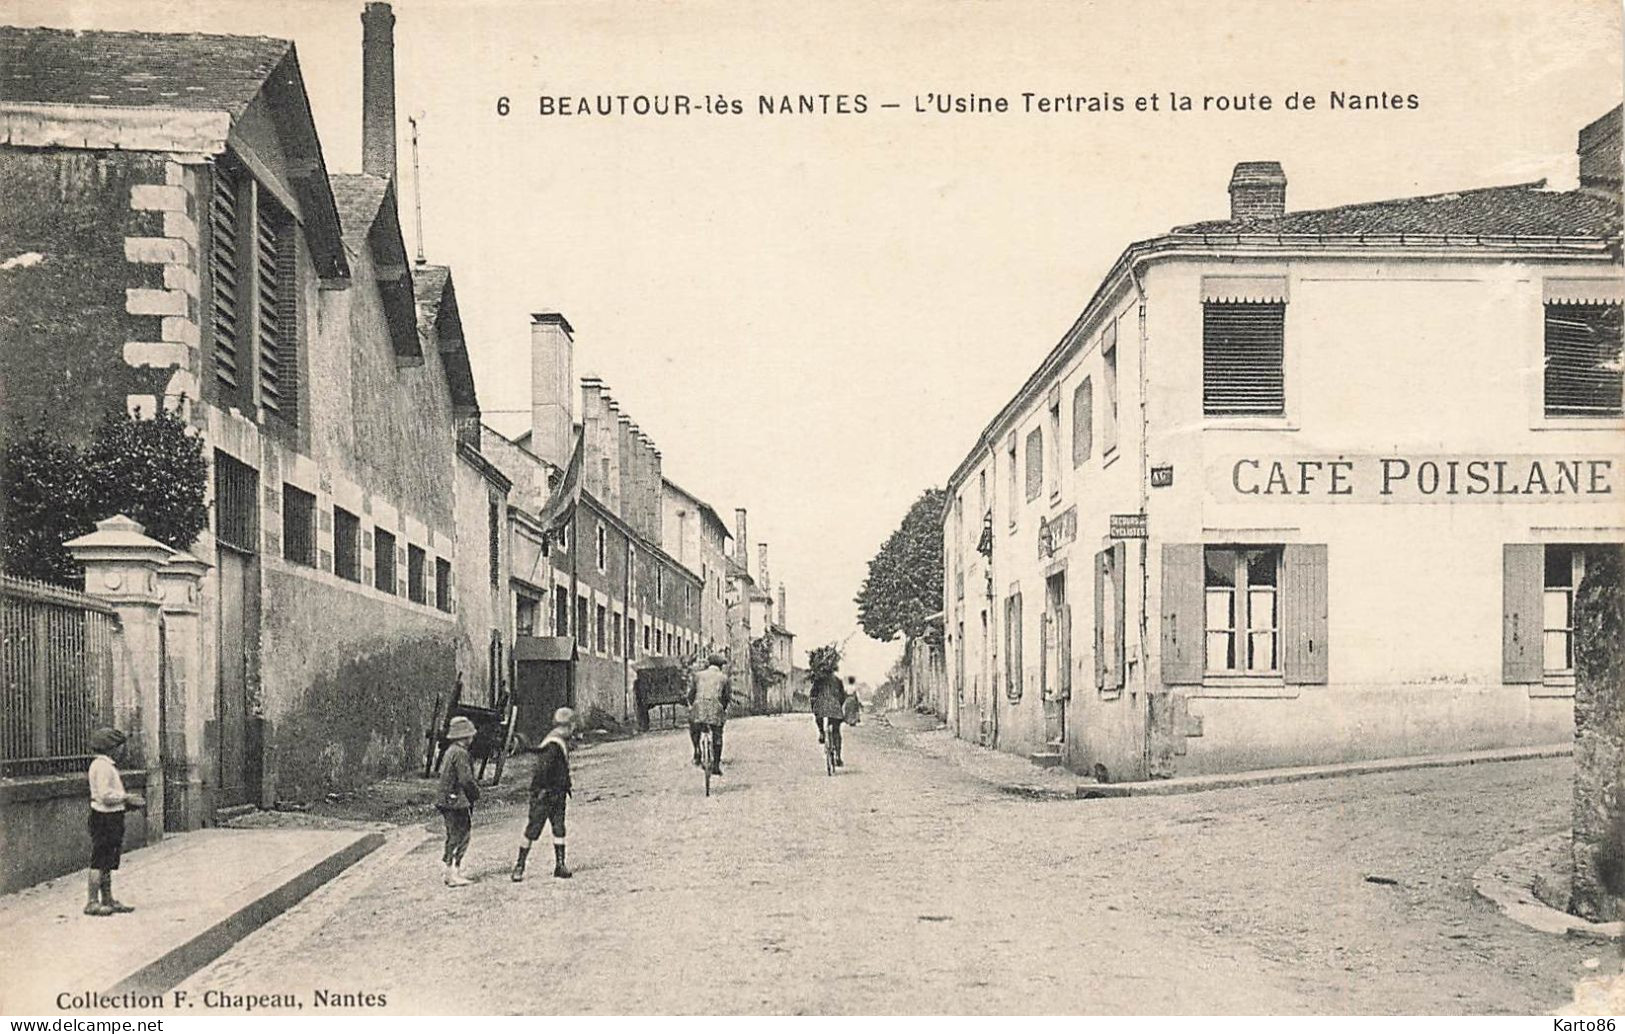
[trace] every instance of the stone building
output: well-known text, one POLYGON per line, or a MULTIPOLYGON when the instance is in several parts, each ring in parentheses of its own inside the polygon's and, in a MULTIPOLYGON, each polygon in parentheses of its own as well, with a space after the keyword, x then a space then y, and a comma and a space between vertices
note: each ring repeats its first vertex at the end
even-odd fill
POLYGON ((679 563, 700 574, 702 584, 700 607, 701 618, 700 653, 724 650, 727 645, 726 590, 730 535, 727 526, 711 505, 677 485, 668 478, 662 478, 662 534, 665 547, 679 563))
POLYGON ((492 504, 505 493, 499 478, 462 479, 458 431, 478 430, 479 412, 448 273, 437 290, 418 285, 399 230, 395 181, 393 16, 387 4, 371 3, 362 14, 364 153, 360 174, 331 174, 307 103, 294 44, 267 38, 0 28, 0 179, 6 183, 0 251, 36 257, 4 272, 0 372, 6 385, 5 434, 43 422, 71 440, 82 440, 107 406, 153 414, 160 405, 183 414, 201 435, 210 467, 210 526, 190 549, 208 565, 199 609, 207 662, 185 690, 188 768, 183 828, 208 821, 220 808, 306 797, 400 770, 421 756, 429 711, 490 640, 490 615, 459 593, 486 583, 454 576, 462 553, 494 543, 491 505, 462 505, 470 493, 492 504))
POLYGON ((1592 547, 1624 541, 1620 317, 1619 108, 1580 132, 1580 189, 1558 192, 1535 182, 1308 211, 1287 210, 1287 175, 1276 162, 1241 162, 1230 183, 1232 214, 1129 245, 1056 346, 982 432, 947 482, 944 607, 949 722, 961 735, 1116 780, 1568 741, 1573 732, 1573 599, 1592 547))

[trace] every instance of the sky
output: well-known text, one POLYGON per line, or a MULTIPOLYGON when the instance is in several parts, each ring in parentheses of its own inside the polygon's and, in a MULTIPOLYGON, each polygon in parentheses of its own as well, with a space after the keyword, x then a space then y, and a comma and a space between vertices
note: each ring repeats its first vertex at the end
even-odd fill
MULTIPOLYGON (((492 427, 515 434, 529 424, 529 312, 559 310, 575 327, 577 375, 596 374, 663 451, 666 475, 731 517, 747 507, 753 543, 768 542, 773 581, 785 583, 798 656, 824 642, 846 640, 849 671, 877 681, 899 649, 856 634, 854 597, 870 559, 922 490, 943 484, 990 419, 1066 331, 1124 246, 1182 223, 1227 216, 1229 173, 1238 160, 1279 160, 1286 169, 1290 210, 1547 178, 1554 188, 1575 184, 1575 131, 1621 100, 1620 6, 1610 0, 1143 2, 675 3, 398 0, 395 7, 404 227, 415 248, 406 115, 419 112, 423 243, 429 261, 452 266, 481 404, 492 427), (603 93, 737 98, 745 114, 674 117, 541 117, 538 97, 603 93), (849 94, 868 98, 864 115, 758 115, 758 95, 849 94), (1124 112, 1023 113, 1022 93, 1123 98, 1124 112), (917 114, 914 101, 942 94, 1008 98, 1006 114, 917 114), (1329 111, 1330 92, 1416 94, 1416 108, 1329 111), (1203 97, 1268 95, 1271 110, 1200 111, 1203 97), (1194 112, 1168 112, 1171 91, 1196 97, 1194 112), (1285 108, 1293 92, 1319 98, 1314 112, 1285 108), (1154 95, 1160 111, 1134 111, 1135 98, 1154 95)), ((360 169, 360 0, 0 3, 0 20, 10 24, 266 35, 294 39, 330 172, 360 169)))

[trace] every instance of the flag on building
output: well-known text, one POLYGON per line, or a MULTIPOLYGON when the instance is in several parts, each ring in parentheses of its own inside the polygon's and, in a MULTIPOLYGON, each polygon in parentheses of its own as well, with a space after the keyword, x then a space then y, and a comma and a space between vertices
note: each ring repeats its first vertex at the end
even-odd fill
POLYGON ((553 532, 564 526, 570 519, 579 499, 584 458, 583 450, 584 434, 577 437, 575 447, 563 476, 539 516, 541 522, 547 532, 553 532))

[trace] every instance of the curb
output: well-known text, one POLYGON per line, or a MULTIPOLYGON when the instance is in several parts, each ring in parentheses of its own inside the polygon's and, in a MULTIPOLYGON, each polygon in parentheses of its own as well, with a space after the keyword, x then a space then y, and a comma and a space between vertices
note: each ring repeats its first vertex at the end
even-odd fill
MULTIPOLYGON (((1625 940, 1625 921, 1594 922, 1548 906, 1536 898, 1527 878, 1522 878, 1518 871, 1524 868, 1518 859, 1531 845, 1542 843, 1550 838, 1544 838, 1503 850, 1492 857, 1474 873, 1472 880, 1475 893, 1492 903, 1509 919, 1537 932, 1605 942, 1625 940)), ((1567 833, 1554 835, 1567 840, 1567 833)))
POLYGON ((1534 747, 1482 751, 1449 755, 1432 755, 1294 768, 1257 770, 1248 772, 1184 777, 1165 780, 1080 786, 1075 793, 1078 799, 1117 798, 1135 796, 1165 796, 1352 776, 1498 762, 1552 758, 1573 755, 1571 743, 1534 747))
POLYGON ((283 912, 383 844, 386 838, 383 832, 373 832, 360 837, 288 879, 259 893, 256 888, 250 888, 251 899, 229 915, 175 948, 124 977, 107 991, 111 994, 133 992, 153 994, 165 992, 224 953, 239 941, 283 912))

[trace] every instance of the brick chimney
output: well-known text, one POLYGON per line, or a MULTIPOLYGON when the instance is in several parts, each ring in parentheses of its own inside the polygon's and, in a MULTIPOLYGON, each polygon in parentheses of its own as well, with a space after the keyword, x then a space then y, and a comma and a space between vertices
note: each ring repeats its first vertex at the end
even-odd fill
POLYGON ((644 499, 644 508, 647 538, 653 543, 664 547, 661 514, 661 503, 662 487, 664 482, 662 454, 651 440, 650 447, 650 471, 644 499))
POLYGON ((786 586, 781 582, 778 588, 778 598, 777 619, 780 626, 787 629, 789 628, 787 617, 787 595, 786 586))
POLYGON ((567 466, 573 451, 573 404, 574 392, 573 331, 568 321, 560 314, 553 312, 532 313, 531 340, 531 404, 532 412, 530 449, 535 455, 561 469, 567 466))
POLYGON ((1235 166, 1228 190, 1231 198, 1231 220, 1248 221, 1278 217, 1284 214, 1287 181, 1280 163, 1272 161, 1240 162, 1235 166))
POLYGON ((735 535, 735 558, 739 564, 748 574, 749 560, 749 545, 747 523, 747 510, 743 508, 736 508, 735 513, 736 526, 735 535))
POLYGON ((393 27, 395 19, 390 4, 382 2, 368 2, 361 16, 363 28, 362 82, 363 150, 362 168, 364 173, 396 181, 396 112, 393 27))
POLYGON ((1609 112, 1581 129, 1578 135, 1579 179, 1582 190, 1601 192, 1618 199, 1622 194, 1622 123, 1625 119, 1625 106, 1617 106, 1609 112))
POLYGON ((771 598, 772 588, 768 563, 768 544, 763 542, 758 544, 760 589, 771 598))

